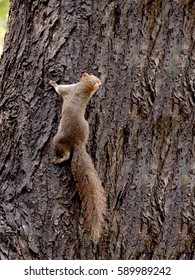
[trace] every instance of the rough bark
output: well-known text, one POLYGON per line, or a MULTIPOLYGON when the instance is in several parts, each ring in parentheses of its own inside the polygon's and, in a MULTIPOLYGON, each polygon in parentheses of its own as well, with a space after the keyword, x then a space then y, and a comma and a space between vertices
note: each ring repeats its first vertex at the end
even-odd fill
POLYGON ((194 54, 195 24, 194 1, 186 0, 134 0, 97 1, 91 0, 63 1, 47 0, 12 0, 4 51, 0 66, 0 151, 0 259, 195 259, 195 135, 194 108, 195 104, 194 81, 195 58, 194 54), (47 83, 51 79, 63 83, 76 82, 85 70, 102 78, 102 86, 98 93, 94 95, 88 107, 87 116, 90 126, 90 139, 88 148, 107 193, 108 209, 108 232, 97 245, 93 244, 88 235, 84 232, 79 199, 71 173, 69 161, 62 166, 52 166, 51 159, 54 154, 52 139, 56 132, 60 116, 61 100, 47 83))

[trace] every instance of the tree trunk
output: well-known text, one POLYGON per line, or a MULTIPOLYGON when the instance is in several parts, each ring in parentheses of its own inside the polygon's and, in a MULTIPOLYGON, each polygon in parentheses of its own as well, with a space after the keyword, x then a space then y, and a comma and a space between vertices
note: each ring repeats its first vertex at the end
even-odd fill
POLYGON ((127 0, 103 1, 85 0, 71 1, 37 0, 21 1, 11 0, 9 21, 4 50, 0 66, 0 132, 0 259, 195 259, 195 135, 194 108, 195 104, 194 79, 195 59, 194 55, 195 23, 194 1, 186 0, 127 0), (69 160, 62 166, 52 166, 51 159, 55 153, 52 142, 58 126, 62 101, 48 83, 50 79, 65 84, 77 82, 85 71, 100 77, 102 82, 101 88, 92 98, 88 107, 86 116, 90 129, 90 139, 88 145, 88 151, 92 158, 107 194, 108 214, 108 230, 97 245, 93 243, 84 228, 79 199, 71 172, 69 160))

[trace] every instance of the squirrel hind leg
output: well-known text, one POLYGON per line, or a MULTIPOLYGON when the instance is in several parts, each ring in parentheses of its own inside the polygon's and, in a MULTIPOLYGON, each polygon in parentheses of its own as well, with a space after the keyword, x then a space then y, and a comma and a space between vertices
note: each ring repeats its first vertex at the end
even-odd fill
POLYGON ((66 151, 63 155, 62 157, 58 158, 59 157, 55 157, 52 159, 52 163, 55 165, 59 164, 69 159, 70 155, 70 152, 68 151, 66 151))

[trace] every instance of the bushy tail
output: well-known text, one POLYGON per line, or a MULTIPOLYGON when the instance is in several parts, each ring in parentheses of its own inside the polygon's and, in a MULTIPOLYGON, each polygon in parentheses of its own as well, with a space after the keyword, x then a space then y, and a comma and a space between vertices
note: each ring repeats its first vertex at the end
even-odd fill
POLYGON ((106 204, 106 196, 104 188, 102 186, 101 182, 90 157, 84 148, 78 146, 74 148, 74 149, 71 167, 74 178, 76 182, 77 190, 81 200, 82 211, 84 212, 84 216, 85 226, 90 232, 92 239, 97 242, 101 235, 102 231, 106 224, 105 220, 106 210, 107 209, 106 204))

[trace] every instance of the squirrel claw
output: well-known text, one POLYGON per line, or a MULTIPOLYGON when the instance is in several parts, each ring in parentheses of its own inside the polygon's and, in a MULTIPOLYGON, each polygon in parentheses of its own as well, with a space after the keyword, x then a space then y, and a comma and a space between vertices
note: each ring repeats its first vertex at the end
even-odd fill
POLYGON ((50 79, 49 84, 53 87, 54 87, 59 94, 58 89, 55 88, 58 87, 58 85, 55 81, 51 80, 50 79))
POLYGON ((55 156, 52 160, 52 162, 54 165, 58 164, 58 158, 56 157, 55 156))

